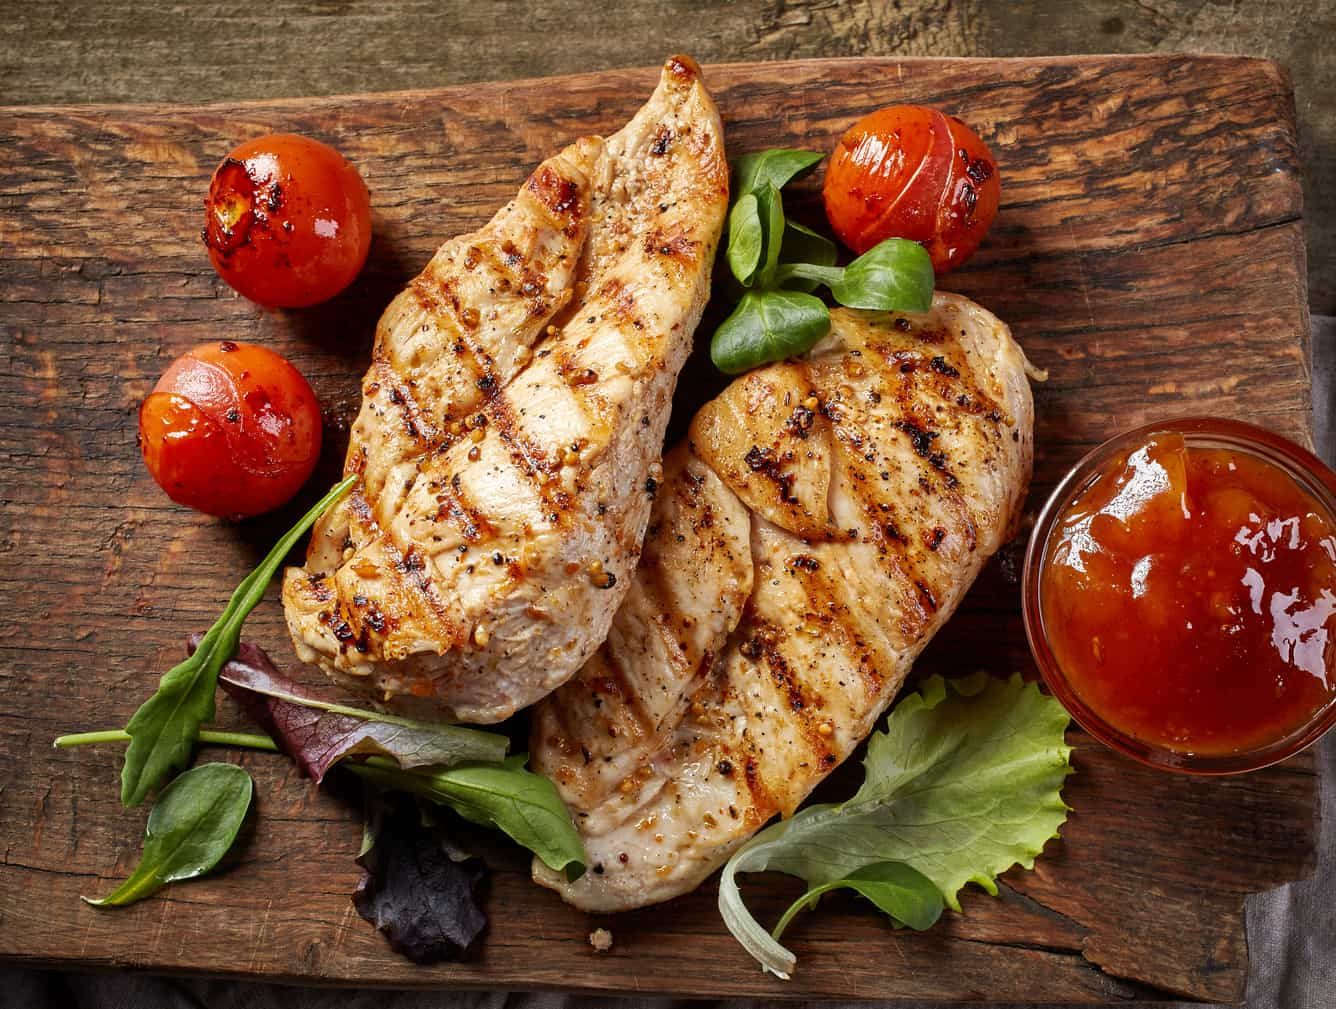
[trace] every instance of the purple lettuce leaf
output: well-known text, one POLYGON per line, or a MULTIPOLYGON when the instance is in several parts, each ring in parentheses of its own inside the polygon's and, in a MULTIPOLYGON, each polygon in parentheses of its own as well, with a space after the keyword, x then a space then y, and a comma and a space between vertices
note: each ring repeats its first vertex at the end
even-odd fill
POLYGON ((414 801, 401 795, 390 806, 369 796, 368 842, 356 861, 365 869, 352 898, 358 913, 385 935, 392 948, 417 964, 428 964, 462 957, 488 922, 478 902, 486 871, 483 861, 460 850, 438 824, 426 825, 414 801))
MULTIPOLYGON (((220 684, 297 765, 300 771, 319 783, 333 765, 353 755, 376 755, 391 758, 403 768, 453 765, 465 761, 496 761, 504 758, 507 742, 505 736, 453 725, 424 723, 327 702, 284 675, 260 647, 243 641, 232 659, 221 669, 220 684)), ((194 649, 198 636, 192 636, 190 647, 194 649)))

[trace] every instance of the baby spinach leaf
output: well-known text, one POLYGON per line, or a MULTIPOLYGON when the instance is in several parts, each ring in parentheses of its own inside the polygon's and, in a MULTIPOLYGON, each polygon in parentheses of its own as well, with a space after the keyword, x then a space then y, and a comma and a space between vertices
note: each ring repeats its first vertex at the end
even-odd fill
POLYGON ((488 923, 478 899, 487 872, 483 861, 459 849, 440 824, 425 824, 413 800, 399 796, 391 802, 373 801, 362 849, 355 861, 365 870, 352 898, 358 913, 385 935, 391 947, 417 964, 427 964, 457 959, 472 945, 488 923))
POLYGON ((815 888, 847 877, 873 862, 903 862, 930 879, 951 909, 959 911, 958 890, 971 881, 996 895, 995 876, 1017 864, 1030 869, 1047 840, 1055 836, 1069 811, 1059 792, 1071 767, 1064 735, 1069 718, 1059 703, 1016 675, 1004 681, 981 674, 949 681, 934 676, 896 705, 883 731, 872 734, 866 751, 864 783, 853 797, 842 804, 811 806, 759 833, 731 857, 721 876, 718 905, 729 932, 767 969, 786 979, 796 963, 793 954, 773 939, 746 910, 736 878, 739 872, 777 871, 800 877, 815 888))
MULTIPOLYGON (((831 267, 836 263, 838 255, 835 243, 797 221, 787 220, 780 251, 780 263, 799 262, 824 267, 831 267)), ((786 285, 792 289, 811 292, 821 285, 819 281, 795 277, 786 285)))
POLYGON ((352 475, 334 487, 285 534, 259 565, 239 584, 222 615, 201 640, 198 649, 188 659, 164 674, 155 693, 139 707, 125 727, 131 738, 122 769, 122 803, 128 807, 136 805, 174 769, 187 764, 198 737, 200 724, 214 717, 217 679, 222 666, 235 652, 244 620, 261 600, 267 586, 290 551, 316 520, 352 486, 358 478, 352 475))
POLYGON ((804 353, 827 334, 830 327, 829 310, 821 300, 808 293, 782 290, 747 291, 734 310, 717 329, 711 341, 711 358, 716 367, 728 374, 738 374, 765 363, 804 353))
POLYGON ((771 937, 777 941, 799 910, 815 908, 821 896, 832 890, 844 888, 853 889, 871 901, 884 913, 894 921, 917 930, 929 929, 938 919, 944 907, 943 896, 929 878, 902 862, 880 862, 864 866, 839 879, 811 888, 789 907, 771 933, 771 937))
POLYGON ((743 155, 734 161, 734 192, 740 195, 755 192, 768 184, 778 190, 799 175, 812 168, 824 158, 824 154, 820 152, 791 149, 771 149, 743 155))
POLYGON ((472 822, 498 828, 539 857, 549 868, 566 872, 568 880, 576 880, 585 870, 586 858, 582 843, 568 811, 552 783, 545 777, 524 768, 528 755, 517 755, 496 763, 468 763, 445 769, 431 768, 408 770, 388 766, 376 757, 363 764, 347 764, 348 768, 379 788, 409 792, 450 808, 472 822))
POLYGON ((509 740, 503 735, 455 725, 431 724, 324 701, 282 674, 261 647, 242 641, 235 657, 221 669, 220 684, 296 763, 301 771, 319 783, 332 765, 354 755, 379 754, 393 759, 402 767, 447 766, 468 761, 499 761, 505 756, 509 740))
POLYGON ((740 284, 749 287, 761 259, 763 240, 762 226, 759 215, 757 197, 751 193, 745 193, 737 200, 729 214, 729 236, 726 256, 731 271, 740 284))
POLYGON ((237 765, 221 763, 202 764, 178 776, 163 790, 149 816, 140 861, 128 879, 104 898, 81 898, 96 906, 124 906, 145 898, 167 884, 200 876, 214 868, 231 846, 245 818, 252 797, 253 783, 248 773, 237 765))
POLYGON ((935 281, 935 275, 930 255, 920 244, 906 239, 893 238, 883 241, 847 265, 838 281, 830 285, 832 294, 839 303, 851 308, 911 312, 927 312, 931 307, 935 281))

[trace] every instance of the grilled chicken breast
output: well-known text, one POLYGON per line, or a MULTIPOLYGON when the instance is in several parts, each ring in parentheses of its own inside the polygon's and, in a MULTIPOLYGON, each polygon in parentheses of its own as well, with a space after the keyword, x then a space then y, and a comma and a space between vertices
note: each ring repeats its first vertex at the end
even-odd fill
POLYGON ((787 815, 857 746, 895 695, 916 656, 950 615, 985 562, 1014 532, 1032 468, 1032 406, 1024 355, 1000 321, 965 298, 939 293, 925 316, 832 311, 832 332, 805 359, 771 365, 738 379, 694 417, 687 440, 667 456, 640 566, 606 641, 575 677, 536 708, 531 752, 536 766, 555 781, 582 831, 592 869, 573 884, 535 862, 534 877, 586 911, 616 911, 661 901, 693 889, 775 813, 787 815))
POLYGON ((669 58, 653 96, 625 128, 605 140, 585 137, 536 168, 516 198, 479 231, 448 241, 382 316, 345 465, 362 482, 315 527, 305 567, 286 571, 282 599, 298 657, 321 666, 339 682, 394 710, 474 722, 498 722, 568 680, 603 640, 637 562, 651 505, 647 482, 660 453, 674 385, 708 294, 709 275, 727 203, 728 176, 719 117, 690 58, 669 58))

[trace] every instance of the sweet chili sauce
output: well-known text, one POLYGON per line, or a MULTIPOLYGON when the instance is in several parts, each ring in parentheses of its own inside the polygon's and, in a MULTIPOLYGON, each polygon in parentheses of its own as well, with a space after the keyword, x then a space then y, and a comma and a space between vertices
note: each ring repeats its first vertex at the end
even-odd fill
POLYGON ((1247 753, 1292 736, 1336 697, 1336 520, 1324 505, 1278 465, 1241 448, 1197 447, 1173 432, 1154 434, 1113 457, 1055 518, 1040 574, 1039 603, 1045 638, 1069 688, 1082 705, 1118 732, 1153 748, 1209 757, 1247 753))

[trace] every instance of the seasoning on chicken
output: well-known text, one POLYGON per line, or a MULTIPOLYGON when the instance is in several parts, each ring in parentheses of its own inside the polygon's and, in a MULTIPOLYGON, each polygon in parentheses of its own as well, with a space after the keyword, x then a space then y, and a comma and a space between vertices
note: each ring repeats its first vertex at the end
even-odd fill
POLYGON ((640 568, 604 644, 576 677, 535 708, 532 750, 534 765, 556 782, 582 833, 592 870, 571 884, 535 863, 535 878, 586 911, 617 911, 665 900, 693 889, 775 813, 790 815, 816 785, 860 743, 898 691, 914 659, 949 617, 985 562, 1015 531, 1032 469, 1032 405, 1024 355, 1002 322, 963 297, 938 293, 930 313, 910 316, 833 310, 831 333, 804 359, 779 363, 744 375, 695 415, 687 440, 667 455, 640 568))
POLYGON ((300 659, 320 664, 338 682, 398 711, 477 722, 500 721, 566 681, 601 643, 637 562, 651 504, 645 483, 660 453, 672 392, 709 290, 709 275, 727 203, 728 172, 719 117, 689 57, 669 58, 652 98, 624 128, 608 138, 583 138, 537 168, 512 202, 478 232, 445 242, 422 274, 390 304, 381 321, 344 469, 364 479, 315 529, 304 569, 288 569, 282 589, 288 625, 300 659))

